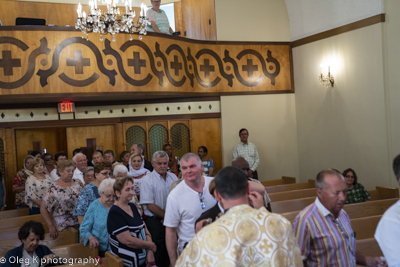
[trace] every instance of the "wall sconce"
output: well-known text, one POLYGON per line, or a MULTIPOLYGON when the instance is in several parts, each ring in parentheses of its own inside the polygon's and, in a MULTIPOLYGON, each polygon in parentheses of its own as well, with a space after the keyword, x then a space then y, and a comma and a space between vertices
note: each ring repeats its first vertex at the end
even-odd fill
POLYGON ((323 69, 321 64, 321 73, 319 77, 320 83, 322 85, 326 87, 333 87, 334 85, 334 78, 332 74, 331 76, 330 70, 330 66, 328 66, 328 74, 326 75, 324 75, 322 69, 323 69))

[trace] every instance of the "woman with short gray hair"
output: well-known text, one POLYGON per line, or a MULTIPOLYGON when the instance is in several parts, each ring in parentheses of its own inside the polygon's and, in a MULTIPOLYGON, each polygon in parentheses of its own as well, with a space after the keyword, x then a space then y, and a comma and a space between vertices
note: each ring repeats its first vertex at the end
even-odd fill
POLYGON ((80 231, 80 235, 83 239, 85 247, 88 243, 91 249, 98 247, 100 257, 104 257, 106 251, 110 250, 109 240, 108 236, 107 227, 107 221, 109 210, 114 204, 114 192, 113 187, 115 180, 111 178, 106 178, 99 184, 98 190, 100 197, 91 203, 84 217, 81 225, 79 229, 80 231))

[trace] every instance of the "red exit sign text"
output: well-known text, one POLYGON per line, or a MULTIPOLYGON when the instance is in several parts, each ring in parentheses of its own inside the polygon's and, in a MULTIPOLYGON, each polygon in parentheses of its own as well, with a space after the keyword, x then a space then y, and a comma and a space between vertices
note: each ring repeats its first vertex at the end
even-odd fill
POLYGON ((58 103, 58 112, 61 113, 71 113, 75 112, 75 104, 72 102, 65 102, 61 103, 58 103))

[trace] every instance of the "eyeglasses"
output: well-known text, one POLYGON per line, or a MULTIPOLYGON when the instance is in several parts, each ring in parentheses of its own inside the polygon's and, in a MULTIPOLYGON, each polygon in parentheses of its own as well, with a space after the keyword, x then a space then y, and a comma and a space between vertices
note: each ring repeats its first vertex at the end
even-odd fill
POLYGON ((345 178, 355 178, 355 176, 352 176, 349 175, 345 176, 345 178))
POLYGON ((206 207, 204 202, 204 198, 203 193, 197 193, 199 194, 199 198, 202 209, 205 209, 206 207))
POLYGON ((114 174, 110 171, 111 172, 101 172, 99 173, 105 176, 107 175, 111 176, 114 174))
POLYGON ((53 160, 53 157, 48 157, 50 158, 46 158, 45 161, 49 161, 53 160))

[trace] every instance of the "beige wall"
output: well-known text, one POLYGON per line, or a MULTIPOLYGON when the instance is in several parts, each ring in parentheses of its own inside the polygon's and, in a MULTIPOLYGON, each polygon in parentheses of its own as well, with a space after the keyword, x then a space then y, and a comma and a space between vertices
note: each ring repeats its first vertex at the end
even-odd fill
POLYGON ((400 37, 398 33, 398 25, 400 25, 400 18, 399 14, 400 6, 400 1, 396 0, 385 0, 385 5, 386 21, 383 25, 384 64, 385 76, 386 110, 388 115, 387 118, 389 133, 388 135, 389 141, 388 151, 390 163, 388 167, 390 175, 392 186, 399 186, 395 179, 391 166, 392 159, 400 153, 400 122, 399 118, 400 110, 400 77, 399 73, 400 67, 400 37))
POLYGON ((391 158, 388 152, 389 145, 384 85, 382 33, 382 23, 374 25, 319 41, 298 47, 293 49, 296 113, 298 135, 300 175, 302 181, 315 177, 319 170, 330 168, 335 168, 341 171, 350 167, 356 171, 360 181, 368 189, 372 189, 377 185, 390 186, 392 177, 388 167, 391 158), (317 78, 320 71, 320 64, 329 57, 336 57, 339 66, 331 72, 336 80, 333 88, 326 88, 320 85, 317 78))
POLYGON ((222 41, 262 41, 266 42, 279 41, 290 41, 290 28, 288 14, 284 0, 249 0, 245 1, 241 0, 215 0, 216 25, 217 29, 217 40, 222 41))
POLYGON ((238 133, 241 128, 247 128, 249 132, 249 141, 255 144, 258 150, 260 161, 260 165, 258 171, 260 180, 265 180, 278 179, 284 176, 288 176, 299 177, 299 165, 298 158, 295 107, 295 98, 294 94, 277 94, 273 95, 241 96, 227 96, 221 97, 221 112, 223 160, 224 166, 231 165, 233 148, 240 141, 238 133))

